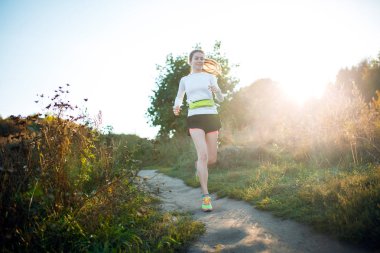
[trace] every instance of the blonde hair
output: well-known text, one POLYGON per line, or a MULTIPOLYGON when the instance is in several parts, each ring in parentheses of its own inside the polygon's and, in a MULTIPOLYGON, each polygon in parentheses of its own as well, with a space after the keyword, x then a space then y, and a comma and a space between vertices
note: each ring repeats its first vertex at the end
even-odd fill
MULTIPOLYGON (((218 62, 212 59, 206 58, 204 61, 204 63, 202 71, 210 74, 217 75, 221 75, 221 68, 218 62)), ((189 54, 189 58, 188 60, 190 65, 194 54, 198 52, 204 54, 205 54, 203 50, 199 49, 196 49, 190 52, 192 53, 189 54)))
POLYGON ((216 75, 221 75, 221 68, 218 62, 212 59, 205 59, 202 71, 212 74, 218 76, 216 75))

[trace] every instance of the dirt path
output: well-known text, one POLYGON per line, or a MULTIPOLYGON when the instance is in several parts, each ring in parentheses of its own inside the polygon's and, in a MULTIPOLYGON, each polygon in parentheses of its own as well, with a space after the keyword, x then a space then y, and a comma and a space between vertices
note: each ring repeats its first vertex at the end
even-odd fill
POLYGON ((214 211, 209 213, 205 213, 200 210, 200 188, 192 188, 185 185, 182 180, 166 176, 154 170, 143 170, 139 172, 139 176, 143 178, 150 190, 158 194, 162 201, 162 209, 169 211, 186 211, 192 213, 194 218, 206 224, 206 233, 202 236, 190 247, 188 252, 232 252, 236 253, 243 252, 272 252, 285 253, 289 252, 342 253, 367 252, 363 250, 353 248, 331 239, 323 235, 315 233, 308 227, 290 220, 284 220, 274 217, 270 213, 257 210, 247 203, 242 201, 238 201, 227 198, 217 199, 216 195, 212 195, 214 211))

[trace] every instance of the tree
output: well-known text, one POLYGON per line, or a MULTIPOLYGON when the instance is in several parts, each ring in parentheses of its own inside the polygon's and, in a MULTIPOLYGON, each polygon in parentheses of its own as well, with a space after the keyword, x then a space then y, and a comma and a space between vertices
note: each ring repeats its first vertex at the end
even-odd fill
POLYGON ((354 86, 356 86, 364 97, 367 102, 371 101, 375 95, 376 90, 380 90, 380 54, 379 52, 378 59, 364 60, 357 65, 350 68, 341 69, 337 76, 336 84, 340 85, 350 94, 354 86))
MULTIPOLYGON (((156 90, 153 90, 154 94, 150 98, 151 104, 147 111, 147 115, 150 121, 151 125, 160 127, 158 134, 159 137, 168 137, 172 135, 180 135, 186 133, 186 119, 188 110, 186 106, 182 106, 182 111, 179 117, 174 116, 172 109, 177 92, 180 79, 190 73, 190 67, 188 63, 188 56, 184 54, 183 55, 175 56, 169 54, 166 59, 165 66, 157 65, 158 76, 155 81, 156 85, 156 90)), ((207 57, 218 61, 221 66, 222 73, 218 78, 218 83, 223 93, 226 94, 226 102, 228 102, 228 98, 232 95, 234 89, 239 80, 236 78, 228 76, 232 67, 236 67, 237 65, 230 66, 228 59, 220 53, 221 42, 216 41, 214 45, 213 51, 210 53, 205 52, 207 57)), ((200 49, 200 45, 196 45, 193 49, 200 49)), ((224 101, 219 106, 223 106, 224 101)), ((186 101, 186 97, 185 95, 184 101, 186 101)))
POLYGON ((256 126, 262 124, 267 121, 266 119, 272 118, 283 105, 284 96, 278 84, 270 79, 260 79, 247 86, 242 88, 235 92, 226 109, 227 120, 231 128, 238 130, 255 125, 256 126))

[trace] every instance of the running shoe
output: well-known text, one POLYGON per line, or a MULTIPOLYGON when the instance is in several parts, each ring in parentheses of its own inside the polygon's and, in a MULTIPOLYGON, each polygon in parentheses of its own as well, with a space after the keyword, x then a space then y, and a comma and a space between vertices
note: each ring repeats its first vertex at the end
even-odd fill
POLYGON ((211 202, 211 197, 207 195, 207 196, 202 197, 202 210, 206 212, 209 212, 213 210, 211 202))

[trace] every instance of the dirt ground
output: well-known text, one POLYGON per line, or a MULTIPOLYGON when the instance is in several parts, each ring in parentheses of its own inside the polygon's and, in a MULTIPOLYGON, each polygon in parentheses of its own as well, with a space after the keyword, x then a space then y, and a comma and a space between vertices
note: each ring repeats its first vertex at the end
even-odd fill
POLYGON ((263 253, 271 252, 286 253, 290 252, 341 253, 347 253, 370 252, 365 250, 354 248, 323 235, 317 233, 310 228, 306 226, 290 220, 286 220, 275 217, 268 212, 264 212, 256 209, 246 202, 233 200, 228 198, 222 198, 218 199, 216 195, 212 195, 214 211, 206 213, 200 210, 201 200, 201 193, 200 188, 193 188, 186 186, 182 180, 166 176, 154 170, 140 170, 139 175, 151 192, 156 193, 162 201, 161 208, 167 211, 177 210, 178 211, 190 212, 195 220, 203 222, 206 226, 206 233, 199 238, 187 251, 191 253, 200 252, 232 252, 237 253, 244 252, 259 252, 263 253))

